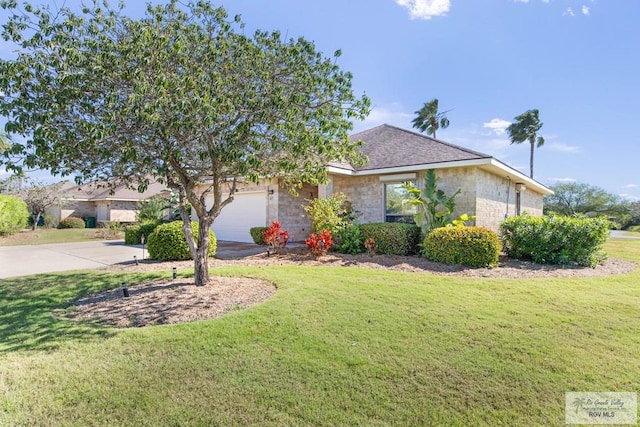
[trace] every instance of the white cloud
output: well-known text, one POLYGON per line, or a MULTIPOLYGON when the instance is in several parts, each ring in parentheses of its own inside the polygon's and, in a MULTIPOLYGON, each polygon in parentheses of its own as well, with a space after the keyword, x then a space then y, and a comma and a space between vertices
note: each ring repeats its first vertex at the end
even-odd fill
POLYGON ((563 14, 563 16, 575 16, 575 15, 571 7, 568 7, 563 14))
POLYGON ((511 123, 511 122, 498 118, 492 118, 489 122, 483 123, 483 127, 486 128, 491 129, 492 133, 496 135, 501 135, 505 134, 507 128, 511 123))
POLYGON ((388 124, 408 129, 411 129, 411 122, 416 114, 406 112, 400 103, 391 103, 391 104, 380 106, 374 106, 369 115, 363 122, 354 122, 354 131, 357 132, 364 130, 383 124, 388 124))
POLYGON ((634 202, 636 201, 640 201, 640 197, 639 196, 626 193, 621 193, 617 195, 620 196, 620 197, 634 202))
POLYGON ((577 146, 573 146, 565 144, 559 143, 553 143, 549 144, 545 144, 544 147, 551 151, 570 153, 576 153, 580 152, 580 148, 577 146))
POLYGON ((639 186, 636 184, 628 184, 626 185, 625 185, 621 188, 633 189, 631 188, 636 188, 639 186))
POLYGON ((408 9, 411 19, 419 19, 428 20, 435 16, 444 16, 450 9, 450 0, 395 0, 396 3, 402 7, 408 9))
POLYGON ((581 9, 583 15, 589 15, 590 11, 590 8, 588 6, 584 5, 583 5, 581 9))
POLYGON ((548 180, 555 183, 572 183, 577 182, 576 179, 568 177, 563 177, 565 178, 549 178, 548 180))

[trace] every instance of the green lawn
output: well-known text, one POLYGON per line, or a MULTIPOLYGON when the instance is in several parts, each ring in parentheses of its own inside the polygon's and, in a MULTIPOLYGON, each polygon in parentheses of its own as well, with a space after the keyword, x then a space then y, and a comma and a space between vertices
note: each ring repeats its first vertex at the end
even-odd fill
MULTIPOLYGON (((125 276, 95 271, 44 275, 0 281, 0 425, 116 425, 291 426, 564 425, 564 396, 567 391, 640 391, 640 269, 630 274, 603 278, 506 280, 458 278, 421 274, 347 268, 283 267, 215 268, 215 274, 261 277, 276 283, 279 289, 275 297, 262 304, 215 320, 124 330, 62 320, 55 315, 70 300, 99 289, 117 286, 124 279, 134 283, 155 276, 125 276)), ((640 261, 640 241, 617 239, 606 244, 610 255, 640 261)))
POLYGON ((83 229, 38 229, 34 231, 28 230, 6 237, 0 237, 0 246, 27 245, 34 245, 58 243, 64 243, 88 241, 104 238, 102 234, 108 231, 94 228, 87 228, 83 229))

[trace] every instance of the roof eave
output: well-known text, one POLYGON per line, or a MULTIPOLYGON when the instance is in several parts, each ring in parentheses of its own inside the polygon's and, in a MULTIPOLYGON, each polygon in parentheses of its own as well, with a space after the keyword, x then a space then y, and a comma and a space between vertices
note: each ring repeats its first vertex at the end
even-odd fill
POLYGON ((333 166, 327 167, 327 172, 333 174, 339 175, 358 176, 379 175, 401 173, 418 171, 430 169, 437 169, 467 167, 479 167, 488 170, 497 175, 511 180, 515 183, 523 183, 526 187, 545 195, 553 194, 552 190, 527 176, 492 157, 474 159, 413 165, 384 168, 380 168, 354 171, 333 166))

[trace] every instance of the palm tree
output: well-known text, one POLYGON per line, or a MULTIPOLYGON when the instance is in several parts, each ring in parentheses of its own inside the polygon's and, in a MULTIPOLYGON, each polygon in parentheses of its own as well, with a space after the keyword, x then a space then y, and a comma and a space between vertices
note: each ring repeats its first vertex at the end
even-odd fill
POLYGON ((449 125, 449 119, 444 115, 451 110, 443 112, 438 112, 438 99, 435 98, 428 102, 425 102, 422 108, 414 113, 418 115, 412 122, 414 128, 418 129, 421 132, 425 132, 429 135, 431 135, 436 139, 436 131, 440 128, 446 129, 449 125))
POLYGON ((539 111, 536 109, 532 109, 514 118, 514 122, 506 128, 511 140, 511 144, 516 143, 522 143, 526 141, 530 142, 530 177, 533 178, 534 147, 541 147, 544 143, 544 138, 537 134, 543 124, 539 119, 539 111))

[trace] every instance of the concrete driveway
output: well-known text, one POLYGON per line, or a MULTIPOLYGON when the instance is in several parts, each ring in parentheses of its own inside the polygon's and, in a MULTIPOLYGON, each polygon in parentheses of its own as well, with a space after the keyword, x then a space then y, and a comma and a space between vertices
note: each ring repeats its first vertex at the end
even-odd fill
MULTIPOLYGON (((134 255, 141 261, 143 257, 143 247, 139 245, 126 245, 121 241, 103 241, 20 246, 0 246, 0 279, 27 275, 83 269, 93 269, 119 263, 134 261, 134 255)), ((264 248, 254 244, 218 241, 217 257, 223 259, 235 259, 264 252, 264 248)), ((148 252, 144 249, 144 258, 148 257, 148 252)))

